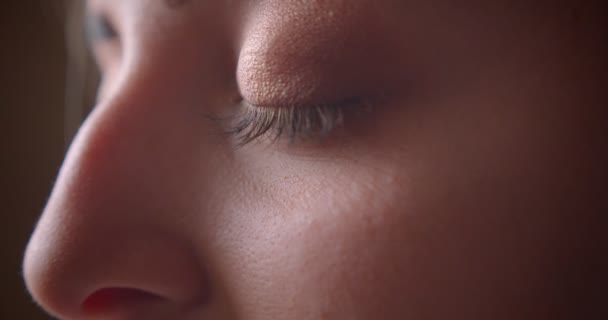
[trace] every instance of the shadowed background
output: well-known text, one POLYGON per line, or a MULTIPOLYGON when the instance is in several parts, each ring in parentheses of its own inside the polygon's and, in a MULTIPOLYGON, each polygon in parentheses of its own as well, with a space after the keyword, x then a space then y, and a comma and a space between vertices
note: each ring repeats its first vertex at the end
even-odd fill
MULTIPOLYGON (((49 319, 35 304, 26 292, 21 275, 21 261, 27 240, 50 192, 69 140, 82 117, 82 107, 73 107, 74 103, 84 105, 78 81, 73 81, 74 61, 67 65, 67 52, 64 31, 70 25, 66 23, 67 11, 61 1, 35 0, 10 0, 2 2, 0 13, 0 143, 1 150, 0 165, 0 192, 2 204, 0 210, 2 221, 0 225, 0 277, 0 319, 14 319, 23 320, 49 319), (70 77, 70 87, 66 89, 66 81, 70 77)), ((72 26, 69 30, 79 29, 72 26)))

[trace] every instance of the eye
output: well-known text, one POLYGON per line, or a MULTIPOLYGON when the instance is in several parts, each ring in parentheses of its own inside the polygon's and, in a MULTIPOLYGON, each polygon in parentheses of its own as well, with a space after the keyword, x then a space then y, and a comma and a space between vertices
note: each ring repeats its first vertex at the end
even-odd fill
POLYGON ((229 124, 226 132, 235 138, 239 146, 243 146, 263 137, 273 142, 284 139, 291 143, 306 141, 323 140, 339 129, 344 128, 361 116, 369 113, 374 105, 372 99, 350 98, 333 103, 325 103, 309 105, 294 105, 274 107, 255 106, 245 101, 241 102, 240 111, 229 119, 229 124))
POLYGON ((86 37, 89 51, 91 54, 101 77, 100 88, 103 87, 103 83, 115 73, 118 69, 122 60, 122 43, 120 34, 108 15, 97 12, 92 12, 86 15, 85 27, 86 37))
POLYGON ((118 38, 118 34, 116 30, 107 17, 103 15, 89 15, 86 19, 86 34, 88 42, 92 44, 114 40, 118 38))

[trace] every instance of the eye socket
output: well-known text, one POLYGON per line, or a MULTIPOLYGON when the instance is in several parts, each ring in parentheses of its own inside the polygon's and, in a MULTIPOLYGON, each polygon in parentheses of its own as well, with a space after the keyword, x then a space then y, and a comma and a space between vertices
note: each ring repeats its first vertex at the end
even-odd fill
POLYGON ((102 87, 106 79, 117 70, 122 59, 122 43, 120 34, 108 15, 98 12, 89 12, 85 18, 85 31, 86 41, 88 45, 88 49, 95 63, 101 77, 100 87, 102 87))
POLYGON ((96 43, 114 40, 118 38, 118 33, 110 21, 106 16, 102 15, 88 15, 86 18, 86 36, 88 41, 91 45, 96 43))

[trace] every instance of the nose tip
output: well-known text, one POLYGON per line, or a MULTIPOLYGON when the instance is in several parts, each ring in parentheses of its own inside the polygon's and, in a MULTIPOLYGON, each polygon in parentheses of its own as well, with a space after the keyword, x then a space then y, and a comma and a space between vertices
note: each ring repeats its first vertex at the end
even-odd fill
POLYGON ((162 173, 152 175, 138 169, 136 161, 108 159, 117 152, 112 144, 90 143, 92 134, 85 134, 70 150, 51 196, 26 249, 23 266, 23 270, 26 286, 37 303, 52 315, 62 319, 87 319, 95 315, 117 315, 122 319, 143 318, 123 315, 128 314, 145 314, 150 310, 186 309, 204 304, 209 294, 208 278, 199 254, 192 245, 183 222, 175 217, 176 205, 163 196, 165 185, 149 181, 154 179, 163 180, 162 173))
POLYGON ((147 314, 151 309, 171 312, 189 306, 203 304, 209 288, 198 263, 184 251, 183 247, 157 236, 155 240, 144 236, 137 240, 124 241, 124 237, 116 234, 106 241, 94 242, 86 238, 76 242, 58 233, 48 231, 56 228, 45 224, 44 218, 39 225, 27 249, 24 261, 24 276, 27 287, 36 301, 49 313, 62 319, 86 319, 90 317, 117 315, 147 314))
POLYGON ((58 270, 52 270, 57 264, 52 261, 46 261, 50 256, 45 254, 50 249, 48 245, 45 245, 46 241, 30 241, 27 247, 23 263, 23 274, 26 287, 36 302, 50 313, 58 317, 62 316, 71 318, 77 316, 77 311, 74 307, 74 303, 68 301, 75 301, 74 297, 66 292, 59 294, 56 293, 60 283, 55 282, 61 277, 49 276, 49 274, 56 274, 58 270))
POLYGON ((131 92, 128 85, 116 98, 98 106, 81 128, 69 150, 45 209, 32 235, 24 256, 23 270, 26 286, 37 303, 49 313, 61 319, 117 318, 124 319, 155 319, 159 316, 131 316, 174 310, 179 314, 207 303, 211 295, 206 267, 210 265, 201 251, 204 245, 194 241, 200 231, 192 226, 199 208, 199 186, 188 177, 199 168, 196 157, 191 157, 184 145, 173 143, 191 135, 186 126, 174 126, 180 129, 168 133, 157 128, 167 122, 184 120, 180 117, 146 116, 146 121, 138 121, 143 111, 140 105, 149 105, 139 92, 131 92))

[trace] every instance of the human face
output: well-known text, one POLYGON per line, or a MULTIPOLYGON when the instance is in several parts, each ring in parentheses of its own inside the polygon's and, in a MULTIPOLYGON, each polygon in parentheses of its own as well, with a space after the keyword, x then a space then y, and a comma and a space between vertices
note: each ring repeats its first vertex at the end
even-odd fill
POLYGON ((607 192, 600 188, 605 165, 606 118, 600 105, 598 63, 585 24, 570 18, 579 9, 527 1, 367 0, 298 1, 294 0, 217 1, 90 0, 87 11, 92 28, 92 47, 103 74, 98 104, 82 126, 67 155, 53 191, 26 251, 24 266, 26 284, 37 302, 50 313, 64 319, 559 319, 591 311, 593 284, 601 287, 597 277, 583 273, 597 263, 603 243, 600 219, 607 192))

